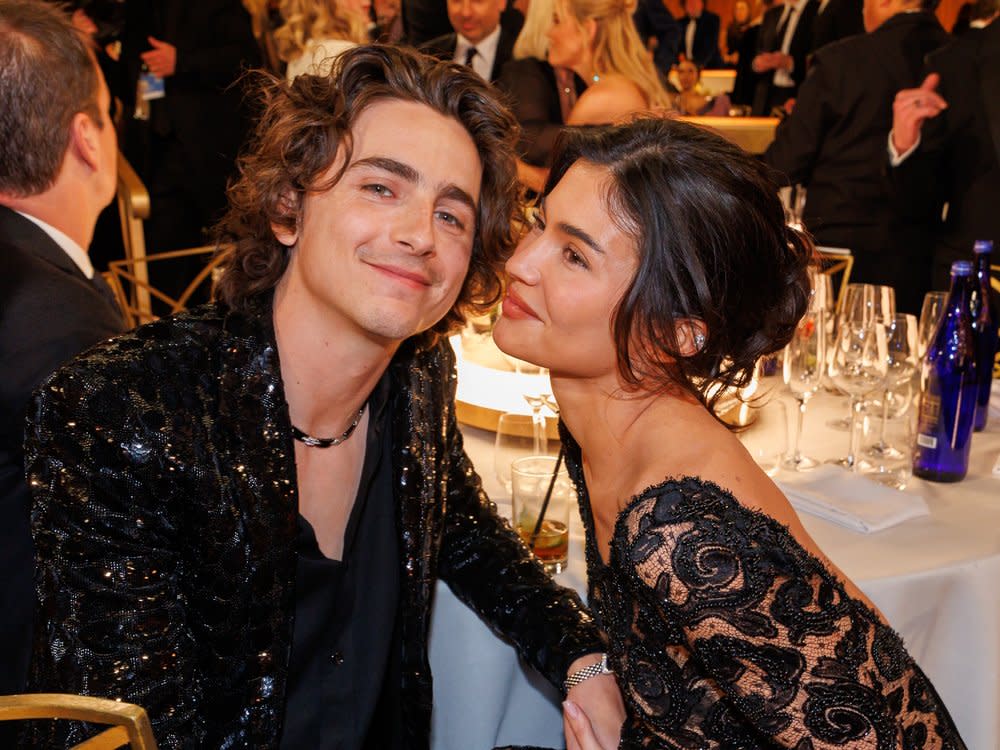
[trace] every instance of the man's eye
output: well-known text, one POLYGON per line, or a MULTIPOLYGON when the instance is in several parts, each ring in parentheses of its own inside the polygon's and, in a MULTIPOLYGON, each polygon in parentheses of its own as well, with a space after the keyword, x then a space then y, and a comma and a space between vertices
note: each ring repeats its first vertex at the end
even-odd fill
POLYGON ((456 216, 446 211, 438 211, 436 214, 438 218, 451 226, 461 230, 465 230, 465 224, 456 216))
POLYGON ((384 185, 376 183, 371 184, 367 184, 363 186, 363 190, 382 197, 392 197, 393 193, 389 188, 384 185))

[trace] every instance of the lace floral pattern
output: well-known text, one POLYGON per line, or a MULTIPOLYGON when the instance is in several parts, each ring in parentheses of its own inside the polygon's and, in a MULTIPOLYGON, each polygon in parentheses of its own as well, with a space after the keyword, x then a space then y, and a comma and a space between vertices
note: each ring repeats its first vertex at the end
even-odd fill
POLYGON ((605 565, 597 552, 593 522, 581 470, 570 451, 570 465, 580 490, 581 511, 586 529, 590 603, 609 640, 609 659, 618 675, 629 714, 623 732, 621 748, 726 749, 793 748, 797 750, 839 748, 961 749, 965 747, 936 691, 906 651, 901 638, 864 603, 850 597, 836 577, 772 518, 741 506, 726 490, 696 478, 669 480, 638 495, 619 516, 612 540, 610 563, 605 565))

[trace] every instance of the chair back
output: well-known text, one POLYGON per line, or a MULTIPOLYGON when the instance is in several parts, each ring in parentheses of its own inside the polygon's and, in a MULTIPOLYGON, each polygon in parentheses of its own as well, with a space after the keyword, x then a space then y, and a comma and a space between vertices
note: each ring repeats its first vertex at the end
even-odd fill
POLYGON ((151 299, 155 298, 164 305, 168 315, 184 311, 192 295, 204 285, 208 285, 208 299, 213 298, 215 287, 223 266, 231 251, 231 245, 218 246, 207 246, 171 251, 131 259, 127 258, 110 262, 105 276, 121 309, 126 326, 132 327, 156 320, 159 316, 152 312, 151 299), (173 297, 149 284, 149 266, 158 262, 187 257, 206 257, 206 263, 178 297, 173 297))
POLYGON ((850 249, 833 247, 816 246, 816 256, 820 273, 830 276, 836 302, 834 310, 834 315, 839 315, 843 302, 845 292, 849 283, 854 260, 850 249))
POLYGON ((144 709, 139 706, 110 699, 69 694, 39 694, 0 696, 0 721, 11 720, 70 720, 111 726, 96 735, 74 746, 71 750, 110 750, 128 745, 135 750, 156 750, 156 744, 148 717, 144 709))
MULTIPOLYGON (((146 257, 143 221, 150 217, 150 198, 147 189, 124 155, 119 150, 118 157, 117 190, 117 200, 126 262, 134 263, 146 257)), ((134 296, 128 300, 128 306, 148 311, 152 308, 148 288, 148 272, 144 264, 135 265, 135 272, 141 281, 131 291, 134 296)), ((121 304, 123 312, 126 306, 121 304)))

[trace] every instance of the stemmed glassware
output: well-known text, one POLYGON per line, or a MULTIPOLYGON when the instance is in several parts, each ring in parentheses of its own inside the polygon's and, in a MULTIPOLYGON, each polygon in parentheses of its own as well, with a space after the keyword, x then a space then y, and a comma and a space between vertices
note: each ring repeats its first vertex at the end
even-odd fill
POLYGON ((924 298, 919 320, 918 335, 918 357, 922 361, 933 338, 938 325, 944 314, 948 293, 940 291, 927 292, 924 298))
POLYGON ((791 340, 784 350, 783 369, 783 378, 798 403, 798 411, 791 451, 783 463, 786 468, 801 471, 813 468, 817 462, 801 453, 800 444, 802 429, 807 403, 819 387, 825 370, 827 338, 826 288, 813 277, 814 285, 808 310, 799 322, 791 340))
POLYGON ((876 458, 899 457, 903 453, 886 441, 886 427, 889 416, 890 402, 899 401, 905 389, 910 388, 917 366, 917 321, 913 315, 899 314, 889 319, 877 322, 876 334, 884 339, 886 373, 883 385, 881 421, 881 427, 878 441, 865 450, 867 454, 876 458))
MULTIPOLYGON (((848 285, 845 291, 844 303, 837 321, 837 327, 833 337, 834 343, 843 326, 852 318, 863 316, 872 321, 890 318, 895 315, 895 297, 893 287, 858 283, 848 285)), ((826 426, 838 430, 849 430, 853 419, 853 410, 846 417, 828 421, 826 426)), ((828 366, 830 370, 830 380, 833 381, 833 367, 832 360, 836 347, 835 343, 828 348, 828 366)))
POLYGON ((866 286, 861 293, 852 296, 845 306, 843 319, 836 338, 834 354, 830 362, 830 374, 834 384, 850 396, 851 406, 850 446, 847 457, 835 462, 856 471, 859 445, 858 419, 860 415, 864 397, 883 383, 888 369, 886 347, 886 339, 884 327, 880 335, 875 312, 877 301, 876 287, 866 286))

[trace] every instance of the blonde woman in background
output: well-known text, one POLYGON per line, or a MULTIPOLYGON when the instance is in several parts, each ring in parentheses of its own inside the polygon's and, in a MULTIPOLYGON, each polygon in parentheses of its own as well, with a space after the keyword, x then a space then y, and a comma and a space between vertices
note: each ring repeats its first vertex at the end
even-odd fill
POLYGON ((327 75, 336 57, 344 51, 354 46, 368 42, 371 0, 281 0, 280 7, 285 24, 275 32, 275 40, 280 58, 288 63, 286 76, 289 81, 302 74, 327 75))
POLYGON ((635 0, 555 0, 555 13, 548 34, 549 45, 548 60, 551 65, 571 68, 587 85, 586 90, 580 95, 567 121, 566 125, 608 124, 640 111, 670 108, 671 100, 635 28, 632 16, 636 6, 635 0))
MULTIPOLYGON (((547 167, 557 138, 575 105, 577 97, 586 88, 581 79, 567 68, 555 68, 547 62, 548 32, 553 22, 554 0, 530 0, 524 23, 513 48, 513 58, 505 64, 496 84, 507 96, 512 110, 522 129, 518 144, 518 154, 525 164, 534 167, 547 167)), ((544 181, 544 171, 537 181, 527 181, 530 187, 539 191, 544 181)), ((523 182, 526 175, 520 170, 523 182)))

